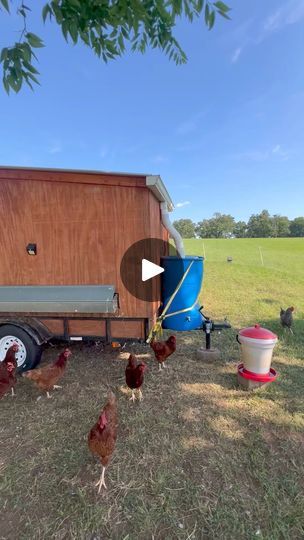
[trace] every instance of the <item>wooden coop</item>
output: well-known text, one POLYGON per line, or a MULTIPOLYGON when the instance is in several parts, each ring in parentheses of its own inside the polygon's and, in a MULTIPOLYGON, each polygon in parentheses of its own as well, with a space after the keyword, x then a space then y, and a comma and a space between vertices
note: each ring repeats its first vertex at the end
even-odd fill
POLYGON ((165 202, 170 212, 173 208, 173 204, 160 177, 136 174, 110 173, 87 171, 0 167, 0 212, 1 218, 0 241, 1 254, 0 263, 0 325, 13 323, 23 328, 29 328, 35 339, 42 343, 53 337, 71 339, 80 339, 84 337, 104 338, 108 341, 118 339, 145 339, 150 325, 155 317, 159 306, 159 302, 146 302, 131 295, 121 281, 120 266, 123 255, 132 244, 144 238, 168 239, 168 233, 162 223, 160 204, 165 202), (52 298, 52 303, 48 302, 48 293, 58 286, 61 296, 52 298), (84 301, 77 304, 79 297, 84 301))

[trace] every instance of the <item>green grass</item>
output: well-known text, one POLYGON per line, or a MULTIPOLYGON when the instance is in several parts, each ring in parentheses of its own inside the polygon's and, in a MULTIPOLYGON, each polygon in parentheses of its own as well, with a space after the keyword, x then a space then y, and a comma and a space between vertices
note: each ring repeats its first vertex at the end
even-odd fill
POLYGON ((214 317, 227 317, 236 327, 255 321, 277 320, 280 307, 294 305, 297 310, 297 318, 304 319, 304 237, 293 239, 213 239, 199 240, 193 239, 185 241, 187 253, 204 256, 204 247, 206 256, 205 267, 205 274, 202 293, 200 299, 208 312, 214 317), (233 263, 227 263, 227 257, 233 257, 233 263), (264 266, 261 261, 259 247, 261 248, 264 266))
MULTIPOLYGON (((218 319, 227 316, 234 328, 212 338, 222 352, 221 360, 212 364, 202 363, 195 358, 195 350, 201 345, 203 337, 199 332, 178 334, 178 351, 168 362, 168 369, 159 374, 149 348, 144 345, 130 345, 121 353, 105 354, 99 346, 88 347, 76 343, 60 390, 53 391, 53 399, 36 401, 39 392, 23 379, 17 382, 16 397, 7 396, 1 401, 0 440, 1 501, 0 538, 7 540, 94 540, 234 540, 238 539, 295 540, 304 538, 304 466, 303 453, 304 431, 304 335, 303 312, 304 289, 301 270, 304 266, 304 242, 300 240, 205 240, 206 257, 205 276, 202 298, 206 312, 218 319), (279 372, 279 381, 250 395, 237 387, 236 374, 239 352, 235 338, 236 328, 257 321, 262 322, 279 333, 280 340, 275 350, 273 365, 279 372), (106 474, 108 490, 98 496, 94 484, 100 475, 100 466, 87 449, 86 437, 104 402, 109 384, 116 391, 119 409, 119 429, 116 449, 106 474), (124 369, 129 350, 136 352, 149 366, 143 390, 144 402, 132 406, 124 384, 124 369), (296 306, 295 334, 284 333, 277 322, 280 304, 296 306), (261 267, 257 248, 261 245, 266 265, 261 267), (226 256, 234 257, 231 265, 226 262, 226 256)), ((190 254, 202 254, 202 241, 190 240, 185 243, 190 254)), ((51 348, 44 353, 43 363, 52 360, 59 350, 51 348)))

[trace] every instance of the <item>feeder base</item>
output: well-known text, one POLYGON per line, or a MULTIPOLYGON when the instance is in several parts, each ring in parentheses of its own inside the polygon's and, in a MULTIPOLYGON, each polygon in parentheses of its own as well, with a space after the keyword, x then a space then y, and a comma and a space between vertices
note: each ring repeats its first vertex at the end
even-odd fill
POLYGON ((214 348, 206 349, 202 347, 203 348, 198 349, 196 353, 197 359, 204 361, 211 362, 215 361, 220 359, 220 352, 218 349, 214 348))
POLYGON ((256 389, 262 387, 266 388, 270 383, 272 381, 266 382, 255 381, 253 380, 247 379, 241 376, 239 372, 238 372, 237 376, 238 380, 238 384, 245 390, 247 391, 251 391, 256 389))

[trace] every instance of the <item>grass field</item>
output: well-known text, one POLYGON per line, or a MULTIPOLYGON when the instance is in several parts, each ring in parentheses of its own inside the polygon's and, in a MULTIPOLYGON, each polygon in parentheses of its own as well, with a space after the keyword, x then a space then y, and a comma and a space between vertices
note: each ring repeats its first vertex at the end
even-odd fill
POLYGON ((297 309, 297 318, 304 319, 304 238, 286 239, 227 239, 185 240, 186 252, 195 255, 206 255, 205 270, 205 275, 201 299, 204 305, 213 317, 227 317, 234 325, 239 326, 258 320, 276 320, 280 306, 294 305, 297 309), (226 263, 229 256, 233 258, 233 263, 226 263), (259 247, 261 250, 264 266, 262 264, 259 247))
MULTIPOLYGON (((204 337, 198 332, 178 334, 178 351, 168 362, 168 368, 159 374, 148 347, 140 344, 129 346, 121 353, 105 354, 99 345, 90 347, 79 344, 73 345, 73 355, 62 383, 63 389, 54 391, 51 401, 44 397, 37 403, 38 391, 23 380, 18 381, 15 399, 8 395, 1 401, 0 438, 1 487, 0 538, 7 540, 35 540, 45 539, 68 540, 237 540, 242 539, 295 540, 304 538, 304 321, 304 240, 205 240, 206 263, 202 300, 206 313, 217 319, 227 316, 234 328, 212 338, 222 352, 221 360, 213 364, 200 363, 194 356, 204 337), (253 394, 248 394, 237 387, 236 374, 239 352, 235 337, 237 327, 260 321, 278 333, 280 340, 276 348, 273 364, 280 374, 277 382, 253 394), (95 485, 101 468, 87 450, 86 437, 104 402, 108 385, 116 391, 119 408, 119 429, 116 450, 106 474, 108 490, 97 496, 95 485), (143 390, 145 400, 140 404, 130 404, 124 382, 124 369, 129 350, 136 352, 149 366, 143 390), (279 307, 292 304, 296 307, 294 334, 284 333, 278 322, 279 307), (259 245, 264 259, 264 267, 260 261, 259 245), (233 257, 233 263, 225 262, 228 255, 233 257)), ((185 243, 189 254, 203 254, 203 241, 190 240, 185 243)), ((43 362, 49 362, 59 350, 51 347, 44 354, 43 362)))

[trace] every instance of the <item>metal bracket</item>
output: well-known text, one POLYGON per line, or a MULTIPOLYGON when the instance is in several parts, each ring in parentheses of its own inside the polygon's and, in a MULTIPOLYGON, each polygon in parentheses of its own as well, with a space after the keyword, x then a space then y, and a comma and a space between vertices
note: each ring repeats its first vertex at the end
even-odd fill
POLYGON ((209 317, 205 316, 203 312, 202 313, 203 307, 202 305, 199 309, 204 319, 204 321, 201 327, 201 329, 205 332, 206 338, 206 350, 210 350, 211 348, 211 333, 214 331, 220 331, 222 330, 231 328, 231 326, 229 322, 225 320, 226 321, 220 322, 216 322, 212 321, 209 317))

